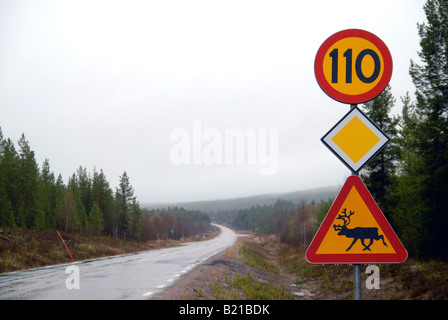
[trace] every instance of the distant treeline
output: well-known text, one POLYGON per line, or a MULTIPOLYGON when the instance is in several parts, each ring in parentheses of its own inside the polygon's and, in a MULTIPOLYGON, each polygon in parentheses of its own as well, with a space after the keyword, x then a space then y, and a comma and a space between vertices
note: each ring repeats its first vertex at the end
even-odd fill
POLYGON ((179 208, 174 208, 158 212, 142 210, 136 197, 128 175, 125 171, 120 177, 119 186, 113 191, 103 171, 94 169, 90 174, 81 166, 75 171, 65 184, 60 174, 56 177, 52 172, 47 158, 40 169, 33 153, 23 133, 18 142, 18 151, 10 138, 4 138, 0 127, 0 227, 25 228, 44 230, 56 229, 68 232, 76 232, 97 235, 107 235, 127 239, 145 240, 170 237, 177 239, 206 230, 210 225, 210 221, 207 215, 196 211, 189 211, 179 208))
POLYGON ((183 208, 173 207, 174 208, 168 207, 167 209, 149 210, 143 208, 142 227, 143 230, 142 235, 143 240, 168 239, 168 238, 178 240, 182 238, 202 233, 210 229, 210 216, 199 211, 187 210, 183 208))
POLYGON ((307 246, 311 240, 331 205, 332 199, 318 202, 312 201, 309 205, 304 201, 300 201, 299 204, 289 201, 278 199, 273 205, 253 206, 247 209, 220 211, 213 215, 213 219, 219 222, 229 224, 236 228, 244 230, 250 230, 266 234, 273 234, 278 235, 281 241, 290 244, 307 246))

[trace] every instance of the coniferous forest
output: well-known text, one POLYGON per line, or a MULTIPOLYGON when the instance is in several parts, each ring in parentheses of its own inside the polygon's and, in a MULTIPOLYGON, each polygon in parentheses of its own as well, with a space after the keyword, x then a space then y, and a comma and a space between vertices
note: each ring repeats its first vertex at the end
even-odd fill
POLYGON ((113 190, 108 181, 103 171, 94 169, 91 173, 81 166, 69 177, 65 184, 61 175, 56 176, 51 172, 49 160, 45 160, 41 168, 36 161, 35 154, 23 133, 16 146, 10 139, 3 136, 0 127, 0 227, 25 228, 40 230, 48 230, 55 229, 71 233, 75 232, 93 235, 106 235, 126 239, 143 240, 172 238, 178 239, 205 231, 209 226, 210 220, 206 214, 195 211, 189 211, 177 208, 159 211, 142 210, 136 197, 128 175, 125 171, 120 177, 119 186, 113 190))
POLYGON ((421 50, 418 52, 421 62, 411 61, 409 71, 415 87, 415 102, 408 94, 401 98, 402 112, 400 116, 391 116, 390 111, 397 101, 392 95, 389 86, 379 97, 363 105, 366 113, 391 139, 391 143, 369 163, 361 176, 375 199, 395 229, 411 256, 426 259, 435 258, 448 260, 448 250, 447 241, 444 235, 448 227, 448 107, 448 2, 442 0, 426 1, 424 8, 427 22, 417 24, 421 50))

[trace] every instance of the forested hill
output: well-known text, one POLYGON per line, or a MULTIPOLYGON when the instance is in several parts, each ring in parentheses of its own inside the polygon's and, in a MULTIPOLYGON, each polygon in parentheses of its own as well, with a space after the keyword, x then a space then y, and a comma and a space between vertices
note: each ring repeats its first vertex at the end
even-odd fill
POLYGON ((340 190, 341 186, 332 186, 330 187, 325 187, 298 191, 286 193, 260 195, 229 199, 191 202, 177 203, 141 203, 142 208, 146 208, 150 209, 155 208, 181 207, 190 210, 199 210, 211 214, 217 213, 219 211, 225 211, 245 209, 255 206, 274 205, 277 200, 283 200, 290 201, 296 204, 303 200, 308 203, 313 201, 318 202, 321 200, 327 200, 330 198, 334 198, 340 190))

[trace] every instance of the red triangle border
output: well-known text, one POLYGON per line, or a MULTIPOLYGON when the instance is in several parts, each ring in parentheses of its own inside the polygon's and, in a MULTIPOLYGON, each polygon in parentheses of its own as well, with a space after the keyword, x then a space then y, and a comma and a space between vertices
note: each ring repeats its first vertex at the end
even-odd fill
POLYGON ((352 175, 347 179, 345 183, 314 237, 306 253, 306 258, 310 263, 323 264, 355 264, 372 263, 376 264, 387 263, 403 263, 407 258, 407 252, 382 212, 361 179, 357 175, 352 175), (315 254, 326 235, 350 191, 353 186, 355 187, 378 224, 382 231, 389 241, 396 253, 380 253, 358 254, 315 254))

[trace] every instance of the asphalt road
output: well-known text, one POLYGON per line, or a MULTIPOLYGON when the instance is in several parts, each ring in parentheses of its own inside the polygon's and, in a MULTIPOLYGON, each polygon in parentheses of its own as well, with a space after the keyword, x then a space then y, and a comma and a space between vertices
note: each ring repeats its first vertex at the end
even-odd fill
POLYGON ((0 274, 0 300, 24 299, 29 300, 88 300, 92 299, 101 300, 133 300, 146 299, 172 284, 181 276, 211 256, 224 250, 236 241, 236 234, 231 230, 225 227, 217 225, 222 230, 221 234, 216 238, 206 241, 186 243, 178 247, 168 248, 118 256, 83 261, 67 264, 57 265, 9 273, 0 274))

